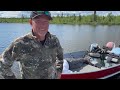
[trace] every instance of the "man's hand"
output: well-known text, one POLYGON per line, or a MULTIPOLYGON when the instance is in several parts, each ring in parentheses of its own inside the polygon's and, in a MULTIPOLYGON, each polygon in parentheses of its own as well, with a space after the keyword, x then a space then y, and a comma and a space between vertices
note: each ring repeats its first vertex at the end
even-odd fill
POLYGON ((11 75, 13 76, 4 76, 5 79, 18 79, 14 76, 16 75, 11 75))
POLYGON ((56 63, 56 69, 63 69, 63 61, 61 61, 57 60, 56 63))
POLYGON ((61 72, 57 71, 57 78, 55 79, 60 79, 61 77, 61 72))

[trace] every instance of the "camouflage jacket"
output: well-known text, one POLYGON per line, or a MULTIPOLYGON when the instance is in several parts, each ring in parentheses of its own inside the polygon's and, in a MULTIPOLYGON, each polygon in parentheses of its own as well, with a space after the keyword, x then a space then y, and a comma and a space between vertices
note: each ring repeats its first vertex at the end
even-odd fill
POLYGON ((48 32, 46 35, 46 39, 43 45, 40 41, 39 42, 36 38, 33 34, 34 33, 29 33, 26 35, 17 39, 2 53, 2 57, 4 61, 2 61, 1 67, 2 75, 5 76, 10 76, 15 74, 10 69, 13 64, 14 61, 19 61, 21 65, 23 74, 23 77, 26 79, 50 79, 55 78, 54 76, 56 71, 55 64, 56 60, 64 61, 63 60, 63 51, 58 39, 57 38, 56 36, 51 34, 48 32))

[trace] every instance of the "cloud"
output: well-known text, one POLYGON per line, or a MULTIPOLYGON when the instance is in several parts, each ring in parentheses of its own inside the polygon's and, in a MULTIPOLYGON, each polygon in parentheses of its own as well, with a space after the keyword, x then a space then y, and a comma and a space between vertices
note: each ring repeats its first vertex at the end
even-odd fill
POLYGON ((0 11, 0 17, 9 17, 7 18, 12 17, 18 17, 19 13, 21 13, 21 11, 0 11))
MULTIPOLYGON (((30 16, 30 12, 32 11, 0 11, 0 17, 6 17, 7 18, 14 17, 18 18, 22 16, 22 15, 26 17, 29 17, 30 16)), ((57 14, 62 15, 62 12, 64 16, 71 15, 73 15, 74 14, 78 16, 79 14, 82 15, 89 15, 93 14, 94 11, 50 11, 52 16, 56 16, 59 15, 57 14)), ((120 11, 97 11, 97 15, 103 16, 107 16, 109 12, 110 14, 110 12, 114 15, 120 15, 120 11)))

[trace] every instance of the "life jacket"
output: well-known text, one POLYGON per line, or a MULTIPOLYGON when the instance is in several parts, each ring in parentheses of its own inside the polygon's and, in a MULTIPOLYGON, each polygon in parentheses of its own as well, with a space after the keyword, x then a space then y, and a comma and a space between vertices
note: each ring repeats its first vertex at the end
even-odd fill
POLYGON ((116 54, 114 55, 120 56, 120 48, 118 47, 114 48, 111 50, 111 53, 116 54))

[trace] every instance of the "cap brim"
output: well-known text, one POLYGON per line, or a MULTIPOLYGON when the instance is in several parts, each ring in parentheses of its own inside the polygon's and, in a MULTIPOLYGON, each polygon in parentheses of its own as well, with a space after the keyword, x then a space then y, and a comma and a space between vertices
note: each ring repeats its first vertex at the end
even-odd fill
MULTIPOLYGON (((39 15, 35 15, 35 16, 31 18, 33 19, 38 16, 44 15, 42 14, 37 14, 39 15)), ((52 20, 52 17, 47 15, 46 16, 50 19, 48 20, 52 20)))

